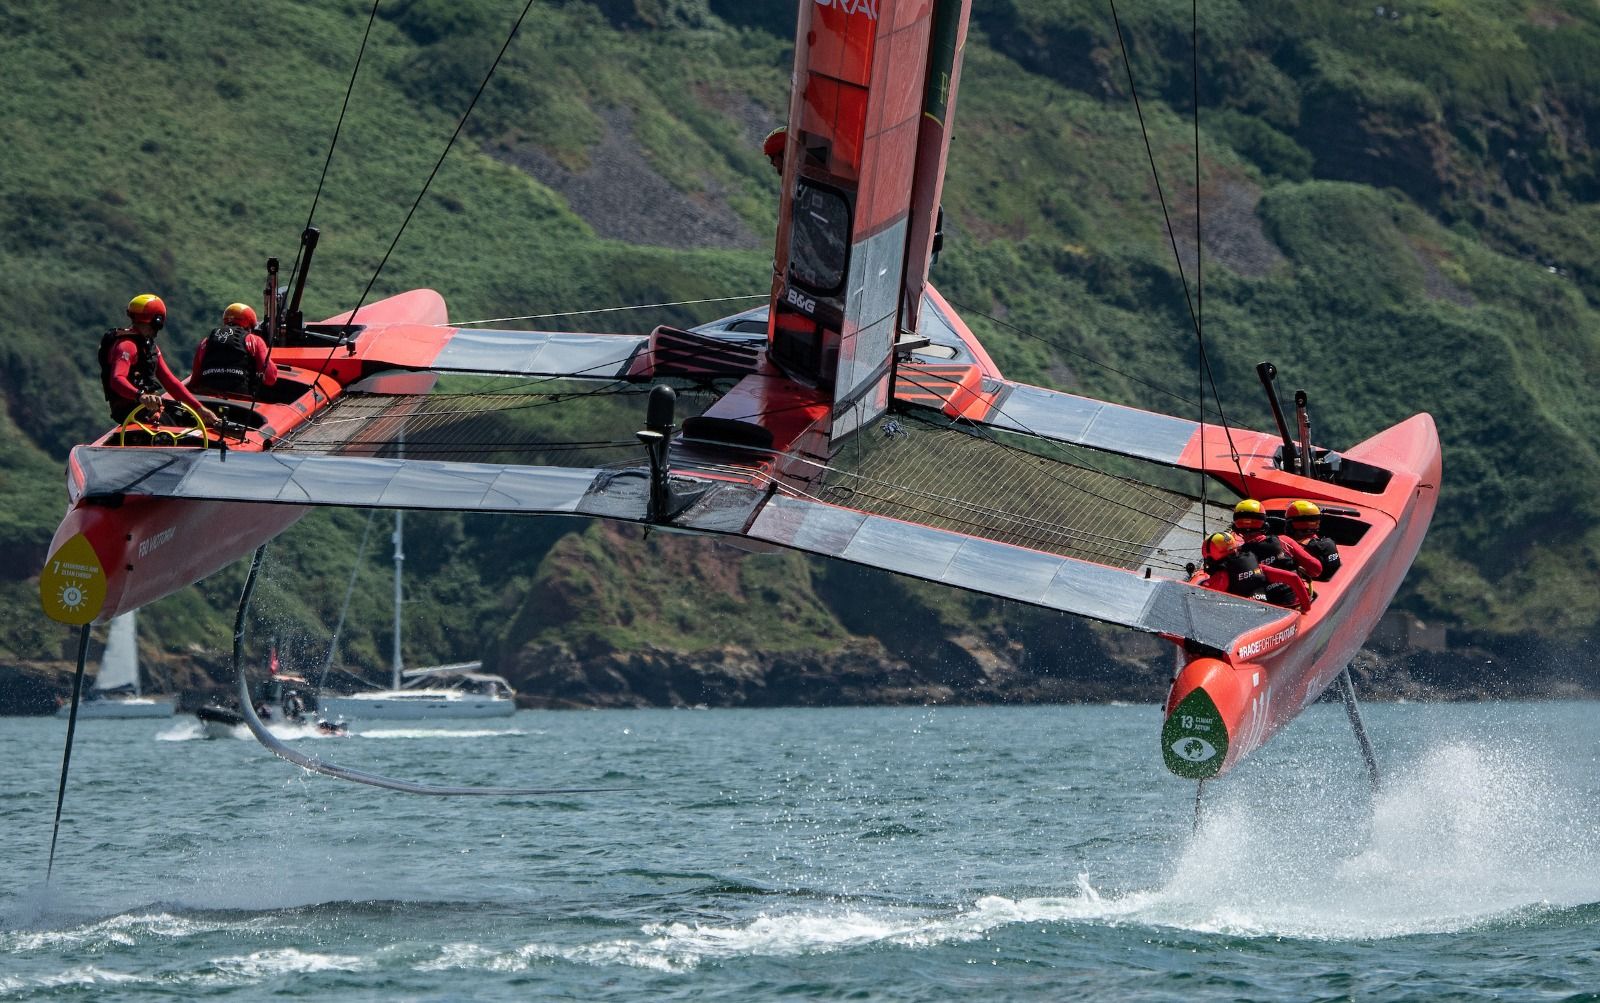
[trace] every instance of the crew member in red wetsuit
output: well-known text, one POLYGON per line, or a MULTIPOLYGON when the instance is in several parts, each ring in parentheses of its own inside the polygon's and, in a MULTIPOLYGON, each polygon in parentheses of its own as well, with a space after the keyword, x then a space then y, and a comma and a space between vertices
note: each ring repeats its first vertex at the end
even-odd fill
MULTIPOLYGON (((170 370, 155 342, 165 324, 167 312, 164 302, 157 295, 145 293, 134 297, 126 307, 131 326, 109 330, 102 338, 99 355, 103 391, 114 421, 120 424, 141 404, 149 420, 160 421, 166 403, 162 395, 163 388, 178 402, 192 408, 208 426, 218 420, 170 370)), ((171 423, 187 423, 175 413, 171 418, 171 423)))
POLYGON ((1289 505, 1286 511, 1286 519, 1289 529, 1288 538, 1299 545, 1321 564, 1321 573, 1315 577, 1315 581, 1327 581, 1332 579, 1342 565, 1336 542, 1320 534, 1320 509, 1315 503, 1305 500, 1296 500, 1289 505))
POLYGON ((786 127, 780 126, 769 133, 764 139, 762 149, 776 171, 781 175, 783 171, 787 137, 786 127))
POLYGON ((253 396, 261 386, 271 386, 277 382, 278 368, 271 360, 265 340, 253 331, 257 322, 256 312, 249 305, 235 302, 225 309, 221 326, 210 333, 196 349, 189 385, 194 390, 211 393, 226 393, 253 396))
POLYGON ((1267 527, 1264 509, 1258 500, 1246 499, 1235 505, 1233 527, 1241 541, 1241 549, 1253 555, 1261 564, 1297 572, 1308 580, 1316 580, 1322 573, 1322 563, 1292 539, 1271 533, 1267 527))
POLYGON ((1254 556, 1242 548, 1239 538, 1230 532, 1217 532, 1208 537, 1203 546, 1205 577, 1196 582, 1207 588, 1308 611, 1312 600, 1303 579, 1294 572, 1259 563, 1254 556))

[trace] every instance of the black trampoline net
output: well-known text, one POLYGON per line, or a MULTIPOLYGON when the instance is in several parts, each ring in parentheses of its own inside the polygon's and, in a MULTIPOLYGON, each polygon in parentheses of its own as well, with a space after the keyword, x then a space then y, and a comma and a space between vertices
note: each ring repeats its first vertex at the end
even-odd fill
MULTIPOLYGON (((815 494, 822 500, 850 508, 1130 570, 1150 567, 1168 577, 1182 572, 1185 562, 1198 559, 1201 519, 1199 498, 1089 466, 1033 453, 956 427, 886 422, 846 446, 834 459, 815 494)), ((1208 505, 1207 522, 1226 524, 1226 507, 1208 505)))

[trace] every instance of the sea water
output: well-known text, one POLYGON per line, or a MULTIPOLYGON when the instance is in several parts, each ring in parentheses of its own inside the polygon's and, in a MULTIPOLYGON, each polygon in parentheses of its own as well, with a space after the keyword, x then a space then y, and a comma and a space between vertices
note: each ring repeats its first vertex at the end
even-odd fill
POLYGON ((1365 710, 1384 776, 1374 795, 1340 706, 1316 705, 1237 771, 1206 786, 1197 825, 1195 787, 1162 770, 1155 706, 525 712, 496 723, 358 726, 351 737, 298 739, 301 750, 375 772, 432 782, 610 788, 605 794, 440 799, 375 790, 300 772, 246 739, 203 740, 194 721, 80 721, 53 880, 44 878, 65 726, 56 719, 0 719, 0 999, 263 998, 569 1000, 1600 1000, 1600 705, 1556 704, 1371 705, 1365 710))

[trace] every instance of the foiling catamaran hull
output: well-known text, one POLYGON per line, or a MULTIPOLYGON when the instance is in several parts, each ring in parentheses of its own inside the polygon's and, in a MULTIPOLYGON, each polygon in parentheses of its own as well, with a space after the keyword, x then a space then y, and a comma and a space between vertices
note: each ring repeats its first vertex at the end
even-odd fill
POLYGON ((1010 381, 926 277, 940 238, 942 185, 969 13, 967 0, 800 6, 770 297, 767 306, 687 330, 662 326, 645 335, 451 328, 442 296, 416 289, 317 325, 299 324, 299 298, 316 233, 309 229, 293 301, 266 303, 273 359, 287 370, 269 398, 224 401, 244 427, 220 450, 168 447, 173 431, 115 432, 73 452, 68 474, 72 508, 53 541, 39 590, 47 613, 81 625, 163 597, 243 556, 318 505, 586 516, 724 537, 751 549, 786 547, 1166 636, 1180 651, 1161 741, 1169 769, 1202 780, 1230 769, 1325 689, 1372 630, 1415 556, 1436 503, 1440 460, 1433 420, 1420 414, 1340 455, 1280 436, 1214 426, 1010 381), (480 453, 450 451, 470 433, 419 444, 418 430, 465 420, 461 401, 434 408, 427 393, 441 372, 656 385, 633 461, 593 468, 479 461, 480 453), (1203 534, 1227 523, 1225 506, 1099 467, 1104 453, 1216 479, 1276 512, 1298 497, 1320 503, 1345 565, 1305 614, 1190 583, 1203 534), (686 384, 721 395, 702 412, 677 423, 672 386, 686 384))

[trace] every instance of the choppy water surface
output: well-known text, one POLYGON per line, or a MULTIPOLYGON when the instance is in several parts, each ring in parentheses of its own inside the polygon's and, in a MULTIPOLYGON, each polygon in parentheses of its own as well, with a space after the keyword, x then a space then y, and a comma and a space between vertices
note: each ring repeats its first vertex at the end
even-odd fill
POLYGON ((1600 731, 1595 704, 1368 707, 1387 782, 1374 800, 1339 707, 1318 705, 1242 769, 1209 787, 1201 827, 1194 829, 1193 788, 1160 767, 1155 707, 923 708, 760 711, 525 712, 494 724, 374 725, 349 738, 303 738, 301 746, 348 765, 429 781, 617 787, 616 793, 537 799, 435 799, 384 792, 302 774, 246 739, 205 741, 192 721, 81 721, 54 882, 42 883, 65 723, 51 719, 0 719, 0 999, 258 997, 508 999, 1237 1000, 1600 1000, 1600 731))

